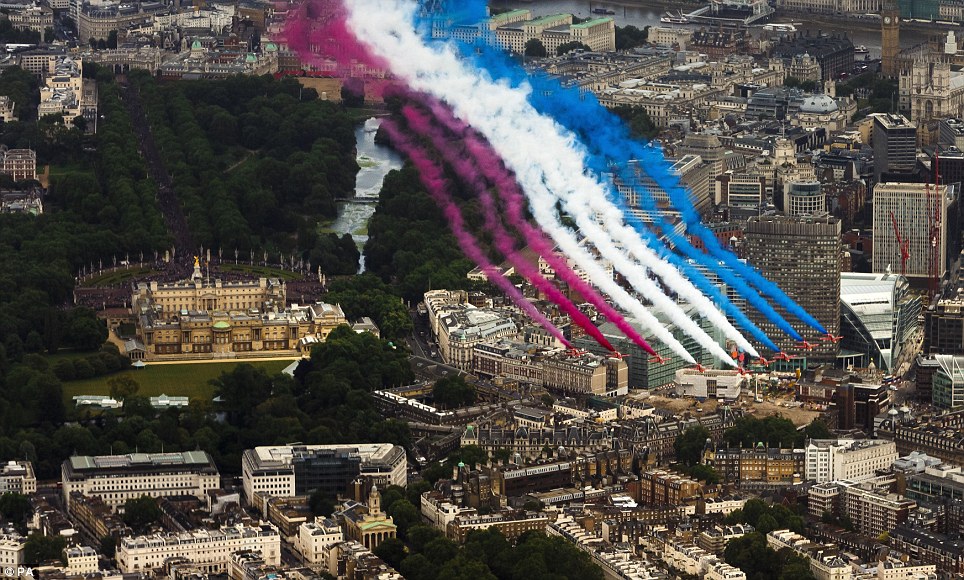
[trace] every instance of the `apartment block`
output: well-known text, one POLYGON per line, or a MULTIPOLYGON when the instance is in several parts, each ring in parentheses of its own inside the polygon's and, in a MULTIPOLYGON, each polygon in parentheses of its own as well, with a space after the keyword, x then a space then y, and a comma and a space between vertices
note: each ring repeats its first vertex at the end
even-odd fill
POLYGON ((877 470, 888 468, 898 457, 895 443, 887 440, 810 440, 805 450, 805 476, 807 480, 825 483, 840 480, 856 480, 874 475, 877 470))

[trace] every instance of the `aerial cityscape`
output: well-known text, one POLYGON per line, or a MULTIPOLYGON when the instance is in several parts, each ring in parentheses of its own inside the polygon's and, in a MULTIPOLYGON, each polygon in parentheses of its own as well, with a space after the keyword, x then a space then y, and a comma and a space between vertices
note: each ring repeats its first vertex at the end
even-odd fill
POLYGON ((964 1, 952 0, 2 0, 0 9, 0 577, 68 580, 692 580, 948 580, 964 578, 964 200, 964 1))

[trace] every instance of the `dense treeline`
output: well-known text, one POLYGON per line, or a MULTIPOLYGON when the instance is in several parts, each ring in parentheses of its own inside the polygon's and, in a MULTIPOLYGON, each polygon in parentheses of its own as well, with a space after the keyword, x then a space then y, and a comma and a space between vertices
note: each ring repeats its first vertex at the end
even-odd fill
MULTIPOLYGON (((24 458, 33 461, 40 479, 57 477, 62 462, 72 454, 100 454, 201 449, 211 453, 223 474, 240 473, 242 451, 255 446, 300 441, 308 443, 383 442, 410 445, 410 435, 406 423, 382 418, 375 410, 370 391, 400 385, 414 380, 404 347, 394 346, 367 333, 358 334, 345 327, 334 330, 327 342, 315 347, 310 360, 299 367, 296 378, 272 374, 243 363, 212 382, 221 402, 193 400, 187 409, 154 410, 147 396, 139 395, 136 383, 112 385, 112 393, 123 391, 124 408, 104 411, 80 410, 76 423, 65 424, 66 414, 61 385, 54 373, 60 362, 52 369, 46 359, 36 354, 25 354, 21 363, 12 363, 4 356, 4 347, 0 344, 0 383, 5 400, 0 405, 0 458, 24 458), (225 420, 217 421, 212 411, 223 411, 225 420)), ((104 362, 115 350, 105 347, 104 362)))
MULTIPOLYGON (((102 121, 93 143, 96 152, 84 153, 81 130, 39 123, 12 123, 0 127, 0 140, 9 145, 24 146, 24 127, 31 126, 49 129, 49 140, 36 143, 49 152, 57 147, 64 150, 56 156, 68 167, 51 178, 51 187, 45 202, 45 213, 40 216, 9 214, 0 215, 0 340, 8 346, 15 341, 27 342, 32 332, 42 336, 42 347, 52 353, 63 346, 95 351, 103 340, 102 331, 93 329, 93 313, 85 310, 74 315, 63 309, 71 300, 75 274, 83 265, 109 261, 118 256, 139 251, 149 252, 167 245, 168 239, 155 199, 155 186, 147 179, 144 164, 137 152, 130 123, 112 83, 100 83, 102 121)), ((7 352, 9 358, 19 363, 15 353, 7 352)))
MULTIPOLYGON (((386 176, 376 210, 369 224, 369 239, 365 247, 366 268, 394 286, 407 301, 418 302, 428 288, 462 289, 471 286, 465 275, 474 266, 462 253, 439 209, 425 191, 413 166, 408 164, 400 170, 391 172, 386 176)), ((471 210, 467 219, 471 222, 471 210)))
MULTIPOLYGON (((407 528, 405 541, 391 540, 381 543, 374 552, 410 580, 539 580, 543 579, 564 580, 603 580, 603 570, 592 563, 588 554, 563 538, 535 532, 527 532, 521 535, 515 545, 511 544, 500 531, 494 528, 470 532, 464 545, 460 546, 444 536, 441 531, 426 525, 417 525, 407 528)), ((409 503, 403 498, 394 503, 409 503)))
POLYGON ((372 273, 332 281, 329 287, 329 292, 326 298, 328 302, 340 304, 349 320, 356 320, 364 316, 372 318, 379 328, 382 337, 394 342, 411 333, 413 326, 409 311, 402 299, 394 293, 392 288, 372 273))
MULTIPOLYGON (((332 239, 313 233, 319 220, 336 216, 335 199, 351 197, 358 168, 354 154, 354 129, 350 117, 340 105, 318 100, 316 91, 302 88, 294 79, 275 80, 270 77, 238 77, 224 80, 159 83, 148 76, 135 74, 132 81, 138 83, 152 131, 196 241, 210 248, 221 248, 226 252, 267 249, 288 254, 298 250, 305 259, 332 254, 332 239)), ((354 269, 337 263, 333 269, 340 273, 357 270, 357 260, 354 269)), ((323 270, 328 271, 328 264, 320 263, 323 270)))

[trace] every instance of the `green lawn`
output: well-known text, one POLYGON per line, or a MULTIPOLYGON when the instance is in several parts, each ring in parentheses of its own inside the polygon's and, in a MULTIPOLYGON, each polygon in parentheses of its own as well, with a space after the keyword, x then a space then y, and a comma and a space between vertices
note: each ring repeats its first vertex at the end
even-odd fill
POLYGON ((133 268, 123 268, 112 271, 109 271, 84 281, 81 285, 83 287, 98 287, 111 286, 132 278, 145 276, 156 272, 148 267, 135 267, 133 268))
POLYGON ((76 395, 109 395, 107 380, 115 376, 130 376, 140 384, 139 396, 156 396, 162 394, 173 396, 185 396, 208 400, 213 398, 213 388, 207 381, 219 377, 222 372, 229 371, 242 362, 257 367, 263 368, 272 374, 277 373, 289 365, 291 361, 249 361, 221 363, 149 365, 141 370, 133 369, 92 379, 63 382, 63 391, 66 404, 70 409, 73 405, 72 397, 76 395))
POLYGON ((299 273, 263 266, 254 266, 246 264, 235 264, 226 262, 222 262, 219 266, 220 270, 228 272, 242 273, 271 278, 271 277, 280 278, 286 280, 296 280, 302 278, 299 273))

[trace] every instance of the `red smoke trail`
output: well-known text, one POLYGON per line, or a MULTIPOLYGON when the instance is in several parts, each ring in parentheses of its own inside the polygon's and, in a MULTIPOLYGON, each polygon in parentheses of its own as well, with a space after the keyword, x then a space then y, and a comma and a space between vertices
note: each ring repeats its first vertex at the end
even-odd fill
POLYGON ((495 201, 484 178, 469 158, 452 149, 452 144, 443 131, 426 116, 412 106, 405 106, 402 112, 413 131, 430 140, 433 146, 456 171, 463 180, 474 189, 479 196, 485 221, 485 228, 492 234, 496 247, 512 264, 520 275, 527 279, 557 305, 602 346, 611 351, 615 350, 610 343, 591 320, 582 312, 557 288, 542 276, 538 270, 518 254, 514 247, 514 241, 498 219, 498 209, 495 201))
POLYGON ((460 210, 448 192, 449 184, 447 179, 443 176, 441 167, 427 156, 425 151, 406 137, 392 121, 388 120, 381 124, 391 139, 392 145, 404 153, 412 162, 418 171, 421 180, 434 200, 442 210, 463 252, 468 257, 480 266, 489 280, 501 290, 531 318, 547 330, 567 348, 572 347, 558 328, 530 302, 522 295, 521 291, 505 278, 487 258, 472 235, 467 230, 460 210))
POLYGON ((512 174, 505 168, 500 157, 471 127, 455 117, 447 107, 436 100, 425 97, 424 100, 437 120, 449 131, 463 138, 467 150, 484 177, 497 188, 506 208, 505 216, 509 224, 521 232, 530 247, 545 258, 560 278, 582 295, 592 304, 626 336, 651 356, 657 354, 646 341, 591 285, 584 281, 570 268, 565 260, 554 253, 554 245, 548 240, 543 232, 530 224, 523 216, 525 198, 512 174))
POLYGON ((381 95, 390 81, 389 67, 387 63, 371 54, 347 27, 345 8, 342 0, 308 0, 292 8, 284 28, 284 37, 290 49, 296 52, 303 61, 337 77, 363 79, 374 94, 381 95))

